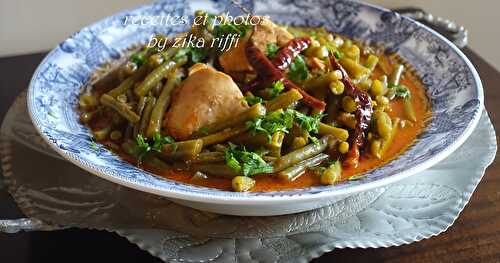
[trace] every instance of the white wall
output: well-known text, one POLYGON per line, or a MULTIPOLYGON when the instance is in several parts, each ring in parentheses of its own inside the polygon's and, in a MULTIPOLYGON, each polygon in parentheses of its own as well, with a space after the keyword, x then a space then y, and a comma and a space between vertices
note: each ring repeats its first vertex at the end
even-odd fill
MULTIPOLYGON (((120 10, 136 6, 151 1, 145 0, 16 0, 0 0, 0 56, 26 53, 50 49, 80 28, 108 15, 112 14, 120 10)), ((470 46, 491 63, 500 69, 500 26, 498 10, 500 10, 500 0, 494 0, 389 0, 366 0, 366 1, 390 7, 413 6, 419 6, 437 15, 454 20, 468 28, 470 32, 470 46)))

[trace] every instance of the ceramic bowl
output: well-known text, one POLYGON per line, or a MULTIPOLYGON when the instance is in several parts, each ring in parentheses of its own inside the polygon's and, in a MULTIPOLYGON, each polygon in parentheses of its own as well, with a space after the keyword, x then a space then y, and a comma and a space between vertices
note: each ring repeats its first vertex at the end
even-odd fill
POLYGON ((329 30, 371 44, 381 44, 390 52, 395 52, 414 67, 426 87, 426 91, 431 100, 433 116, 428 126, 414 145, 396 159, 381 167, 365 174, 367 178, 356 181, 347 181, 334 186, 324 186, 277 192, 234 193, 184 184, 161 178, 132 166, 101 146, 94 147, 89 129, 80 123, 76 109, 77 99, 82 85, 86 83, 93 72, 107 61, 120 58, 125 50, 133 44, 144 43, 153 33, 172 34, 188 30, 189 25, 169 25, 143 26, 123 25, 127 16, 188 16, 191 22, 194 10, 200 9, 220 13, 227 11, 234 15, 241 15, 241 10, 228 1, 204 1, 164 0, 111 16, 82 29, 64 41, 48 54, 36 70, 30 84, 28 94, 28 109, 35 127, 51 147, 67 160, 100 177, 125 186, 170 198, 174 201, 194 208, 224 214, 261 216, 287 214, 313 209, 327 205, 345 196, 390 184, 430 167, 446 157, 465 141, 478 122, 483 105, 483 92, 480 79, 474 67, 462 52, 446 39, 434 31, 419 23, 382 8, 358 2, 323 0, 317 1, 295 0, 265 1, 239 1, 253 14, 268 15, 278 23, 299 26, 324 26, 329 30))

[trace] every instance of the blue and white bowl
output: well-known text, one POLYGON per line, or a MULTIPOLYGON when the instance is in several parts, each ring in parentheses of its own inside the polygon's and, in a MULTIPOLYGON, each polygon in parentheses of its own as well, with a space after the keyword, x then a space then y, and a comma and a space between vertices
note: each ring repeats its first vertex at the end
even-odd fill
POLYGON ((92 141, 89 129, 80 123, 76 109, 77 100, 82 85, 86 83, 93 72, 107 61, 120 58, 125 50, 133 44, 143 43, 154 33, 173 34, 187 30, 190 25, 166 26, 140 26, 124 25, 124 20, 127 16, 148 15, 169 15, 188 16, 191 22, 193 10, 202 9, 212 12, 230 12, 235 15, 241 14, 240 9, 231 4, 229 0, 208 1, 165 0, 114 15, 85 28, 74 34, 49 53, 35 72, 29 87, 28 106, 33 123, 47 143, 67 160, 100 177, 125 186, 167 197, 179 203, 199 209, 225 214, 260 216, 286 214, 304 211, 327 205, 347 195, 390 184, 430 167, 446 157, 465 141, 477 124, 483 107, 483 91, 480 79, 473 66, 463 53, 445 38, 420 23, 384 9, 362 3, 343 0, 331 0, 309 1, 305 0, 255 1, 242 1, 244 6, 257 15, 268 15, 279 23, 300 26, 324 26, 329 30, 365 42, 384 45, 390 52, 396 52, 413 66, 423 80, 432 104, 433 119, 415 144, 395 160, 366 174, 366 178, 358 181, 347 181, 334 186, 321 186, 282 192, 250 193, 235 193, 184 184, 161 178, 130 165, 100 145, 96 148, 92 141))

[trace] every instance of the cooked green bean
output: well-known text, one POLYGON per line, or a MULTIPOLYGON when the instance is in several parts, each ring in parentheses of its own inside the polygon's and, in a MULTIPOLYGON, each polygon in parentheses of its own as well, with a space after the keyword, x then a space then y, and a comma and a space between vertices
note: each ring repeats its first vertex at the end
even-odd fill
POLYGON ((113 109, 122 116, 129 121, 133 123, 139 122, 140 118, 134 111, 133 111, 129 105, 125 103, 121 103, 111 96, 107 94, 103 94, 100 99, 100 102, 104 105, 113 109))
POLYGON ((371 71, 373 71, 376 67, 379 61, 379 57, 376 56, 372 54, 370 54, 366 60, 365 65, 365 67, 369 69, 371 71))
POLYGON ((391 136, 392 130, 392 121, 390 117, 387 113, 383 111, 378 110, 374 112, 373 116, 375 120, 375 124, 377 131, 381 138, 386 139, 387 139, 391 136))
POLYGON ((398 119, 400 118, 396 118, 393 122, 391 132, 387 139, 384 139, 381 143, 380 156, 383 158, 389 147, 392 143, 394 139, 398 129, 400 120, 398 119))
POLYGON ((232 179, 232 189, 237 192, 246 192, 250 190, 254 187, 255 187, 255 180, 249 177, 245 176, 237 176, 232 179))
POLYGON ((280 157, 281 155, 281 151, 285 134, 282 132, 276 132, 276 133, 272 135, 271 139, 270 148, 271 148, 270 155, 274 157, 280 157))
POLYGON ((166 163, 152 154, 149 154, 144 158, 143 163, 144 164, 151 167, 152 168, 158 169, 162 171, 168 170, 171 169, 171 166, 166 163))
POLYGON ((198 139, 193 140, 182 141, 169 144, 165 144, 162 149, 161 157, 168 159, 175 159, 190 160, 195 158, 201 151, 203 147, 203 141, 198 139))
POLYGON ((401 78, 402 75, 404 70, 404 66, 400 64, 396 66, 392 72, 389 78, 389 86, 395 86, 399 85, 401 78))
POLYGON ((381 141, 377 139, 378 140, 373 140, 370 145, 370 151, 371 155, 379 159, 381 159, 381 141))
POLYGON ((226 165, 225 163, 210 163, 208 164, 194 164, 190 166, 190 169, 196 171, 200 171, 204 173, 216 176, 218 176, 230 179, 240 175, 240 174, 231 168, 226 165))
POLYGON ((151 89, 167 75, 169 75, 174 70, 182 66, 187 62, 187 58, 185 57, 180 59, 180 60, 176 62, 172 61, 167 61, 155 69, 150 73, 146 77, 134 90, 135 94, 139 97, 145 96, 151 89))
POLYGON ((279 109, 285 109, 287 108, 295 102, 300 100, 304 97, 300 94, 300 92, 295 89, 291 89, 291 90, 281 94, 277 97, 267 103, 266 104, 267 111, 271 112, 275 111, 279 109))
POLYGON ((141 119, 139 129, 139 133, 146 137, 148 138, 152 138, 147 136, 146 136, 146 132, 151 115, 154 107, 156 103, 156 98, 152 96, 149 96, 144 110, 141 119))
POLYGON ((405 115, 408 120, 415 122, 417 121, 416 114, 410 97, 407 97, 403 99, 403 103, 405 115))
POLYGON ((111 128, 108 126, 93 132, 94 139, 98 141, 100 141, 105 140, 108 136, 110 132, 111 128))
POLYGON ((356 62, 356 61, 349 58, 344 58, 339 61, 340 63, 345 69, 348 73, 353 79, 360 79, 365 77, 370 74, 370 73, 369 69, 368 69, 356 62))
POLYGON ((114 98, 115 98, 119 95, 124 94, 129 90, 133 88, 135 83, 141 79, 145 77, 145 76, 149 70, 149 66, 143 65, 135 72, 118 85, 119 86, 109 91, 107 94, 114 98))
POLYGON ((180 82, 180 78, 178 77, 177 70, 174 70, 168 77, 168 79, 162 90, 160 95, 151 113, 150 119, 147 127, 146 134, 147 137, 150 138, 155 134, 160 132, 161 128, 161 124, 163 120, 165 113, 170 103, 172 93, 175 88, 180 82))
POLYGON ((198 154, 198 156, 194 159, 190 161, 193 164, 212 163, 218 162, 222 162, 225 160, 224 157, 224 153, 222 152, 209 152, 203 153, 198 154))
POLYGON ((331 82, 342 79, 342 73, 337 70, 335 71, 328 72, 316 78, 312 78, 306 81, 304 85, 304 90, 314 90, 318 89, 327 88, 331 82))
POLYGON ((341 101, 343 110, 349 113, 352 113, 356 111, 357 109, 357 105, 353 98, 349 96, 344 96, 341 101))
POLYGON ((320 179, 321 184, 326 185, 332 185, 339 181, 341 178, 342 170, 342 166, 340 161, 336 161, 336 162, 332 164, 321 174, 320 179))
POLYGON ((349 135, 348 131, 344 129, 336 127, 322 123, 319 123, 319 134, 323 136, 329 135, 333 135, 336 138, 341 141, 345 141, 348 139, 349 135))
POLYGON ((218 132, 204 137, 201 137, 198 139, 202 140, 204 145, 207 146, 227 141, 229 139, 237 135, 242 133, 247 130, 247 127, 244 125, 241 126, 232 128, 228 128, 224 130, 218 132))
POLYGON ((291 149, 292 151, 303 147, 306 145, 307 145, 307 140, 302 137, 294 137, 291 145, 291 149))
POLYGON ((296 179, 301 175, 309 168, 319 165, 322 162, 328 159, 330 157, 326 154, 321 153, 311 158, 307 159, 306 159, 290 167, 279 172, 277 175, 280 179, 290 182, 295 180, 296 179))
POLYGON ((228 120, 224 120, 207 126, 202 128, 198 131, 193 134, 191 138, 199 138, 202 136, 206 136, 225 129, 243 125, 246 121, 254 119, 258 117, 266 115, 266 108, 261 104, 259 103, 254 105, 247 110, 235 116, 228 120))
POLYGON ((328 136, 323 136, 325 137, 320 138, 317 143, 312 143, 300 149, 291 152, 277 159, 273 164, 274 172, 279 172, 302 161, 318 154, 322 152, 327 148, 328 144, 332 137, 328 136))

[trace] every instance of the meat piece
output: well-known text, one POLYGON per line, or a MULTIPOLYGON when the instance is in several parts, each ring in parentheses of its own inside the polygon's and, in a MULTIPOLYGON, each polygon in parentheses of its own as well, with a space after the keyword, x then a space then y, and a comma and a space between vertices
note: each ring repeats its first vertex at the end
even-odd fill
POLYGON ((277 44, 280 48, 284 46, 295 37, 285 29, 275 24, 267 18, 262 17, 262 23, 256 25, 252 31, 249 31, 245 37, 240 39, 237 46, 227 51, 219 57, 219 64, 223 67, 224 71, 234 77, 237 76, 241 76, 241 73, 252 73, 253 70, 245 55, 245 49, 248 42, 250 41, 265 54, 267 49, 267 45, 271 43, 277 44))
POLYGON ((201 128, 210 124, 226 120, 248 108, 247 104, 244 102, 243 95, 232 79, 226 74, 206 65, 198 63, 194 65, 190 70, 189 75, 175 92, 170 109, 168 111, 164 123, 167 132, 177 140, 184 140, 189 138, 191 134, 197 131, 201 128))

